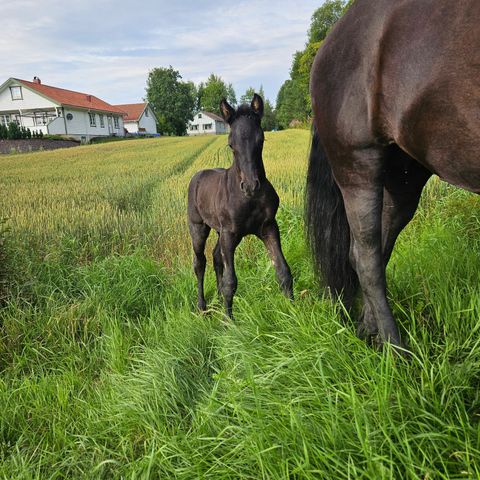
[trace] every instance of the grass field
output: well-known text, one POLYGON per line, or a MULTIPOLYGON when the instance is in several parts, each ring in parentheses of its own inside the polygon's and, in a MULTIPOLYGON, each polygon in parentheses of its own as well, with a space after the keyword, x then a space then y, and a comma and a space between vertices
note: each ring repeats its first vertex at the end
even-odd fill
POLYGON ((428 184, 415 219, 400 238, 388 271, 391 304, 413 354, 410 362, 371 349, 355 337, 355 326, 340 323, 338 307, 320 297, 303 238, 303 197, 309 132, 298 130, 267 134, 264 155, 267 174, 282 199, 278 218, 285 254, 295 278, 295 300, 292 304, 279 293, 273 270, 261 243, 252 237, 243 241, 236 254, 239 288, 234 302, 235 322, 226 320, 216 294, 210 254, 205 288, 212 311, 203 317, 195 312, 196 294, 186 222, 186 188, 192 173, 204 167, 230 165, 226 137, 168 138, 114 143, 48 152, 0 157, 0 199, 5 279, 0 319, 0 479, 176 478, 181 479, 421 479, 480 478, 480 199, 435 180, 428 184))

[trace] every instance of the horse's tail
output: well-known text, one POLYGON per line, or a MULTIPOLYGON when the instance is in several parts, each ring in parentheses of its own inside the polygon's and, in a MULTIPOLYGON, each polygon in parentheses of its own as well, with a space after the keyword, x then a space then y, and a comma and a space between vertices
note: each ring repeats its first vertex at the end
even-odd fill
POLYGON ((358 287, 358 278, 349 261, 350 245, 350 229, 347 219, 342 195, 335 181, 331 167, 325 152, 321 144, 317 130, 314 125, 307 177, 305 219, 307 238, 311 248, 316 269, 326 285, 335 296, 341 297, 346 307, 350 308, 358 287))

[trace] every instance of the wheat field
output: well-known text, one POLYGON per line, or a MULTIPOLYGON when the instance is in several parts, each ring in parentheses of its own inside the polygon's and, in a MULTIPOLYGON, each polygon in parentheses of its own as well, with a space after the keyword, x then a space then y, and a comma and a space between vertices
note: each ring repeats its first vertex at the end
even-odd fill
POLYGON ((294 276, 295 300, 291 303, 280 294, 271 265, 260 241, 250 237, 241 242, 236 257, 239 286, 234 302, 235 322, 225 319, 208 254, 206 293, 210 314, 198 315, 191 252, 186 220, 186 193, 189 180, 197 169, 228 166, 232 160, 226 136, 211 137, 146 139, 0 157, 0 232, 2 287, 0 321, 0 478, 9 479, 319 479, 420 479, 480 478, 480 199, 433 179, 427 186, 415 219, 401 236, 388 269, 389 295, 394 311, 413 356, 409 362, 370 348, 355 336, 354 321, 343 323, 340 306, 325 298, 313 273, 303 234, 303 198, 310 133, 301 129, 266 133, 264 156, 267 175, 281 197, 278 219, 284 251, 294 276))

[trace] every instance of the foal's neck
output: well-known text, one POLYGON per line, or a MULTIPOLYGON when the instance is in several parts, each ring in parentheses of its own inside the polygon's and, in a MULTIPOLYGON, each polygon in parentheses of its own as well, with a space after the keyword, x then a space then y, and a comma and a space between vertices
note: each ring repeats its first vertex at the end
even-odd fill
MULTIPOLYGON (((227 170, 238 179, 240 178, 240 174, 241 170, 236 160, 234 159, 232 164, 227 170)), ((258 175, 259 179, 262 184, 265 179, 266 181, 266 174, 263 159, 261 156, 260 163, 260 164, 258 168, 258 175)))

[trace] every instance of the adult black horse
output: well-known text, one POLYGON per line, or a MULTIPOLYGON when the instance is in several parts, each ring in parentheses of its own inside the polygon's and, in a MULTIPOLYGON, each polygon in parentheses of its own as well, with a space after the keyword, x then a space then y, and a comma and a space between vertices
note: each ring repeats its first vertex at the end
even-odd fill
POLYGON ((342 296, 346 305, 351 306, 359 283, 363 295, 364 305, 358 328, 360 336, 402 346, 401 338, 386 296, 386 266, 398 235, 411 219, 416 209, 424 185, 433 173, 451 184, 480 194, 480 0, 356 0, 330 33, 317 53, 311 72, 310 87, 314 116, 314 131, 307 178, 307 231, 319 270, 332 293, 342 296))

